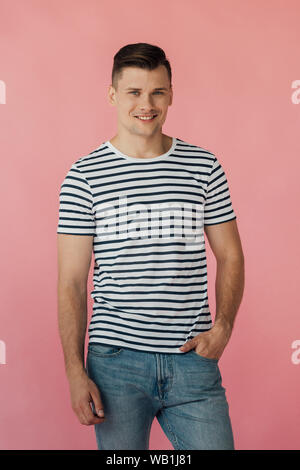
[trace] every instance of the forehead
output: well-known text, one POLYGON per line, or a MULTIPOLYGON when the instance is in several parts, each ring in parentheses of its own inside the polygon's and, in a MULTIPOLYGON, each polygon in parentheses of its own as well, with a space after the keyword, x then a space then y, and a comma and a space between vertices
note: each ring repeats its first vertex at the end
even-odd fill
POLYGON ((143 69, 138 67, 127 67, 122 70, 121 76, 119 80, 119 84, 124 88, 141 88, 145 87, 150 86, 154 88, 162 88, 169 89, 169 81, 168 74, 166 68, 162 64, 154 70, 143 69))

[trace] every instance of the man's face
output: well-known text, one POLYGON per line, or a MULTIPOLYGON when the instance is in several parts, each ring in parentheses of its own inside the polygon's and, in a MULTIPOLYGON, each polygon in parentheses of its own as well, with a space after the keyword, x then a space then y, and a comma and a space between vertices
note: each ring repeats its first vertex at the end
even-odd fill
POLYGON ((118 120, 118 129, 136 135, 148 137, 160 132, 167 116, 168 106, 172 104, 172 100, 173 94, 166 68, 162 65, 153 70, 148 70, 136 67, 130 67, 124 68, 118 82, 117 91, 110 85, 108 94, 109 98, 109 102, 117 108, 118 120), (136 116, 150 116, 151 120, 143 120, 136 116))

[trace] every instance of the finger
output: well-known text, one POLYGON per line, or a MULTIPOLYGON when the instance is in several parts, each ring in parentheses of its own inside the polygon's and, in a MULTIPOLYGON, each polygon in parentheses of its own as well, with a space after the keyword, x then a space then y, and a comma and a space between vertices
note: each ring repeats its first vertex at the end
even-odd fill
POLYGON ((94 408, 94 411, 97 415, 98 416, 102 418, 105 417, 104 407, 103 406, 100 395, 99 391, 96 385, 90 390, 90 392, 94 408))
POLYGON ((91 417, 88 412, 88 411, 83 403, 80 407, 80 413, 83 420, 83 424, 87 425, 91 424, 90 421, 91 417))
POLYGON ((81 406, 79 404, 75 405, 73 403, 72 408, 73 410, 81 424, 87 424, 86 418, 82 410, 81 411, 81 406))
POLYGON ((187 342, 179 348, 182 351, 186 352, 190 350, 195 348, 196 347, 196 343, 192 341, 189 341, 187 342))
POLYGON ((105 417, 105 416, 104 412, 103 407, 97 405, 97 408, 91 397, 90 405, 92 410, 93 417, 94 416, 98 418, 104 419, 105 417), (98 412, 95 411, 98 410, 98 412))
POLYGON ((81 410, 80 408, 76 413, 77 416, 81 424, 86 425, 88 424, 86 418, 84 414, 81 410))
POLYGON ((87 421, 87 424, 96 424, 103 421, 104 419, 105 418, 96 417, 93 413, 89 402, 87 401, 81 405, 81 409, 87 421))

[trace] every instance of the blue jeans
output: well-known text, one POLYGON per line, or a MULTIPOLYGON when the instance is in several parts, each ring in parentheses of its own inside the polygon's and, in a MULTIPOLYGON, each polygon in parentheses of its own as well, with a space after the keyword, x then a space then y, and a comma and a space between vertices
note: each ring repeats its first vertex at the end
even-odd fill
POLYGON ((228 404, 217 359, 206 358, 191 350, 185 353, 167 353, 145 352, 117 346, 89 344, 86 365, 88 375, 98 387, 103 405, 106 421, 94 425, 98 450, 149 450, 149 440, 152 423, 156 417, 167 437, 175 449, 202 450, 234 450, 234 443, 228 404))

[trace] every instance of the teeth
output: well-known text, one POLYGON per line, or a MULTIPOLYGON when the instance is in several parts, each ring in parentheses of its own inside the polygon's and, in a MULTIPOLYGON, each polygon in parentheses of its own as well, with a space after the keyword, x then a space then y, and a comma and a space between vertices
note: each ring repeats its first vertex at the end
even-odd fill
POLYGON ((153 118, 154 116, 153 114, 152 116, 146 117, 136 116, 140 119, 145 120, 149 120, 153 118))

